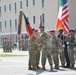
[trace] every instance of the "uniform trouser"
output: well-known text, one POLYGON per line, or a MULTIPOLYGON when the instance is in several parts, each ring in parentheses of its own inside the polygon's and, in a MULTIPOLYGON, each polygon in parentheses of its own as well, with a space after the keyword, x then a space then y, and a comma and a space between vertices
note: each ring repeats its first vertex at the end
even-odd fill
POLYGON ((61 64, 64 64, 65 66, 65 59, 64 52, 62 50, 60 53, 60 58, 61 64))
POLYGON ((75 64, 74 52, 74 48, 69 48, 68 52, 70 63, 71 64, 75 64))
POLYGON ((66 41, 64 44, 65 45, 64 49, 64 53, 66 61, 66 66, 70 66, 70 62, 68 54, 67 45, 66 41))
POLYGON ((39 65, 40 55, 40 51, 38 49, 37 52, 36 57, 37 65, 39 65))
POLYGON ((29 52, 29 67, 33 66, 34 68, 36 65, 36 52, 29 52))
POLYGON ((52 54, 53 60, 55 65, 59 65, 59 61, 58 54, 57 52, 52 52, 52 54))
POLYGON ((45 47, 42 51, 42 56, 41 61, 43 66, 44 65, 45 67, 46 62, 46 58, 48 58, 49 64, 52 65, 52 61, 51 54, 51 50, 49 49, 45 49, 45 47))

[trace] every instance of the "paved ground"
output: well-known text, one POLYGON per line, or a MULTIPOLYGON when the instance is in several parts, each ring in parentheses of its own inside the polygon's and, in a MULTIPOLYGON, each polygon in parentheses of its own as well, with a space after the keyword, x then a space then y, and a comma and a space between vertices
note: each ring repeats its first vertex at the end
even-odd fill
MULTIPOLYGON (((17 57, 4 57, 0 58, 0 75, 76 75, 76 69, 71 69, 67 68, 69 69, 65 68, 61 68, 61 66, 59 70, 55 70, 55 69, 52 71, 49 70, 49 65, 47 60, 46 66, 46 70, 45 71, 41 70, 31 71, 33 70, 28 70, 28 60, 29 56, 28 55, 28 51, 14 51, 11 53, 5 53, 1 51, 0 52, 2 54, 22 54, 27 56, 25 56, 19 57, 21 56, 17 57)), ((41 64, 40 65, 41 67, 41 64)))

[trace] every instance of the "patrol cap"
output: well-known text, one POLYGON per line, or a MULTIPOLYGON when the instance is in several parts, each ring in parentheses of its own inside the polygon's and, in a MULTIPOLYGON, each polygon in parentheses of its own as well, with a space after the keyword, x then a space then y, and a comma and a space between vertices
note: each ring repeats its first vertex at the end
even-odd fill
POLYGON ((44 26, 42 25, 40 26, 38 27, 40 28, 44 28, 44 26))
POLYGON ((74 32, 76 31, 72 29, 70 30, 68 31, 70 32, 74 32))
POLYGON ((55 32, 55 30, 51 30, 48 32, 55 32))
POLYGON ((36 29, 33 28, 32 30, 34 31, 36 29))
POLYGON ((35 32, 38 32, 38 30, 35 30, 35 32))
POLYGON ((63 29, 59 29, 59 32, 63 32, 63 29))

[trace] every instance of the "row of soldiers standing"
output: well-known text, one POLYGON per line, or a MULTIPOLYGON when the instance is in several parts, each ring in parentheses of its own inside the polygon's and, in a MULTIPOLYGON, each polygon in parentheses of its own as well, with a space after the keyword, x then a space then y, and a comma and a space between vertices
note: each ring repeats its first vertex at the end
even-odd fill
POLYGON ((22 51, 28 50, 28 35, 25 35, 25 37, 22 36, 20 40, 20 38, 18 38, 19 50, 19 51, 23 50, 22 51))
POLYGON ((70 32, 68 36, 65 36, 62 34, 63 30, 61 30, 59 31, 59 35, 57 36, 56 37, 55 32, 56 31, 52 30, 49 32, 51 37, 49 37, 49 36, 44 30, 44 26, 40 26, 39 29, 40 27, 40 34, 38 35, 37 36, 38 32, 37 34, 36 30, 33 30, 34 35, 33 36, 30 40, 29 38, 29 68, 27 69, 32 70, 33 68, 33 70, 37 69, 41 69, 45 70, 46 60, 47 57, 48 59, 48 61, 50 66, 50 70, 53 70, 53 63, 54 62, 55 67, 54 67, 55 69, 59 69, 59 56, 60 58, 61 63, 62 65, 60 66, 65 67, 69 67, 74 68, 75 61, 74 56, 74 43, 75 41, 74 32, 75 34, 74 30, 70 30, 70 32), (39 67, 40 53, 41 51, 41 62, 42 68, 39 67), (67 57, 68 55, 68 59, 67 61, 67 57), (67 49, 66 47, 67 45, 67 49), (53 61, 52 60, 53 57, 53 61))
POLYGON ((5 37, 4 39, 3 37, 3 52, 12 52, 12 41, 9 39, 5 37))

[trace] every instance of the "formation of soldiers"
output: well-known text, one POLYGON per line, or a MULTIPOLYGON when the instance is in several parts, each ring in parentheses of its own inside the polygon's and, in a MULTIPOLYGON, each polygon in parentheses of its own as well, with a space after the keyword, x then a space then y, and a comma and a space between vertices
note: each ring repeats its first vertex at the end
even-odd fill
POLYGON ((45 67, 46 63, 46 59, 48 58, 49 66, 50 66, 50 70, 53 70, 53 68, 55 69, 59 69, 59 58, 61 62, 61 67, 68 68, 74 68, 75 62, 74 54, 75 52, 74 53, 75 38, 75 32, 74 30, 70 30, 69 33, 69 35, 65 35, 63 34, 63 30, 61 29, 59 30, 57 35, 56 36, 55 30, 53 30, 49 31, 49 34, 44 31, 45 27, 44 29, 44 26, 40 26, 39 29, 40 27, 40 32, 39 34, 38 30, 33 29, 33 34, 35 35, 31 36, 33 37, 29 39, 29 45, 28 43, 29 51, 29 62, 28 67, 29 65, 28 69, 31 70, 41 69, 43 70, 47 69, 45 67), (39 66, 39 62, 41 56, 41 62, 42 67, 39 66), (54 67, 52 66, 55 65, 54 67), (40 54, 41 52, 41 55, 40 54))
MULTIPOLYGON (((55 69, 59 69, 59 58, 61 62, 61 67, 68 68, 74 68, 75 66, 74 67, 75 63, 75 57, 74 59, 75 52, 75 48, 73 47, 76 47, 75 31, 74 30, 70 30, 68 35, 63 34, 63 29, 60 29, 58 32, 58 34, 56 34, 55 30, 52 30, 48 32, 50 33, 46 33, 44 29, 45 29, 44 26, 40 26, 39 29, 40 27, 40 32, 38 32, 38 30, 33 29, 33 34, 32 38, 29 38, 29 40, 27 34, 24 38, 23 36, 20 38, 18 38, 19 50, 29 50, 29 62, 28 67, 29 65, 28 69, 31 70, 35 70, 40 69, 44 70, 46 69, 45 67, 46 63, 46 59, 48 58, 48 62, 50 67, 50 70, 53 70, 53 68, 55 69), (39 66, 40 58, 41 56, 41 63, 42 67, 39 66), (53 66, 54 64, 54 68, 53 66)), ((3 41, 3 51, 6 52, 12 52, 12 41, 6 38, 4 38, 3 41)))
POLYGON ((24 51, 28 50, 28 36, 26 34, 24 38, 23 36, 23 34, 21 38, 18 38, 19 50, 20 52, 20 50, 24 51))
POLYGON ((3 52, 12 52, 12 41, 11 40, 7 38, 3 38, 3 52))

